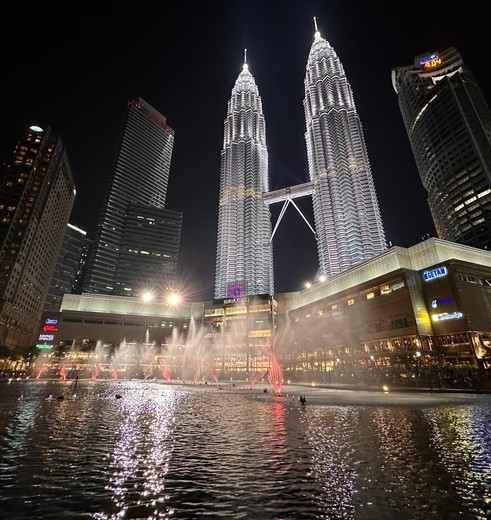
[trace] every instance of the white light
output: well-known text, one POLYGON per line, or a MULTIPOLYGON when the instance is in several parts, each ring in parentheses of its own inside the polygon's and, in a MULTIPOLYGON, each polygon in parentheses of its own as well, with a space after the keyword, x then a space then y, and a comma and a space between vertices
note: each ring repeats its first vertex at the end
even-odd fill
POLYGON ((173 293, 169 296, 168 300, 171 305, 175 305, 179 303, 180 299, 180 297, 177 293, 173 293))
POLYGON ((146 302, 150 302, 154 297, 154 294, 152 292, 148 291, 142 295, 142 299, 146 302))

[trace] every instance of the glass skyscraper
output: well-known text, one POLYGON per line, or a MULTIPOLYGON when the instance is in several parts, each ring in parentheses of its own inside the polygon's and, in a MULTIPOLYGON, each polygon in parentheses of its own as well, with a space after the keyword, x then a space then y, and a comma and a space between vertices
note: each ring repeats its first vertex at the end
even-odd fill
POLYGON ((119 138, 111 175, 98 223, 93 246, 89 258, 83 291, 120 296, 139 296, 146 290, 160 291, 167 284, 172 284, 177 271, 182 221, 182 213, 166 209, 165 204, 174 140, 174 131, 166 124, 166 118, 141 98, 129 102, 119 138))
POLYGON ((351 87, 339 58, 329 42, 322 38, 317 27, 306 65, 304 109, 306 124, 305 136, 307 149, 309 176, 315 187, 312 195, 319 264, 319 276, 333 276, 379 254, 387 249, 385 234, 365 143, 362 125, 355 106, 351 87))
POLYGON ((266 143, 266 127, 258 88, 246 62, 233 87, 224 124, 224 136, 221 160, 215 288, 215 298, 239 298, 247 295, 274 294, 273 259, 272 245, 270 241, 271 231, 271 218, 268 204, 263 201, 263 194, 269 191, 268 153, 266 143))
POLYGON ((473 75, 455 48, 451 47, 440 53, 432 52, 415 57, 413 64, 392 68, 392 84, 397 94, 400 110, 423 185, 428 194, 428 202, 437 233, 439 238, 478 248, 491 250, 491 109, 473 75))

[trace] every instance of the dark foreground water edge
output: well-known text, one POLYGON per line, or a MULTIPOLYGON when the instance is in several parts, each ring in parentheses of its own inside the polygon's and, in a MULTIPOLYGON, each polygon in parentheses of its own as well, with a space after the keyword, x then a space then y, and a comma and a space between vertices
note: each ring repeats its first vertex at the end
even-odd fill
POLYGON ((0 383, 0 517, 5 520, 44 519, 319 519, 491 519, 491 394, 458 393, 444 394, 308 389, 287 385, 279 398, 266 386, 181 385, 146 381, 72 381, 14 380, 0 383), (305 393, 308 403, 302 406, 296 397, 305 393))

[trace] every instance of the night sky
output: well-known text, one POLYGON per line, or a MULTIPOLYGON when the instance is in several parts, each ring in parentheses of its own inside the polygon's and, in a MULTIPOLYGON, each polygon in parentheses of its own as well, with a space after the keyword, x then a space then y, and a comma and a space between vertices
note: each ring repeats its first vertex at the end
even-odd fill
MULTIPOLYGON (((313 37, 315 15, 321 35, 330 42, 344 66, 363 126, 368 153, 388 242, 408 248, 427 235, 436 235, 391 82, 391 67, 411 65, 416 55, 456 47, 474 73, 487 99, 491 102, 491 77, 489 73, 490 29, 478 1, 459 2, 458 8, 439 2, 396 3, 391 11, 385 2, 367 2, 290 0, 198 1, 169 0, 162 2, 121 2, 115 9, 102 3, 35 2, 31 11, 23 1, 2 9, 0 40, 3 96, 0 160, 7 163, 25 125, 31 121, 51 126, 65 141, 76 182, 77 197, 70 221, 93 237, 115 146, 115 139, 128 100, 140 96, 165 116, 176 133, 166 206, 184 213, 180 265, 181 286, 191 300, 213 298, 220 164, 224 120, 233 85, 242 68, 244 49, 263 102, 269 154, 271 190, 308 181, 303 103, 305 66, 313 37)), ((314 235, 291 205, 274 238, 275 292, 297 291, 315 276, 318 264, 314 235)), ((295 200, 313 223, 310 199, 295 200)), ((273 225, 282 205, 272 206, 273 225)))

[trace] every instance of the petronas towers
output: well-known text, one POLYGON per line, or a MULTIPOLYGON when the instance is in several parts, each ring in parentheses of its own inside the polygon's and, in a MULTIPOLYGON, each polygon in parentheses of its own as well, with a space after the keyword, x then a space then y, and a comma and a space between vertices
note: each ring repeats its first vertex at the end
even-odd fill
POLYGON ((227 115, 224 126, 224 138, 221 156, 221 170, 219 200, 218 232, 215 289, 215 298, 235 298, 251 294, 273 294, 273 254, 270 239, 271 231, 269 207, 263 200, 263 194, 269 191, 268 164, 268 153, 266 143, 266 131, 261 99, 254 79, 244 62, 243 69, 236 80, 228 106, 227 115))
POLYGON ((224 125, 224 136, 221 164, 215 290, 215 298, 237 298, 249 295, 274 294, 274 282, 271 214, 268 207, 272 202, 289 201, 293 192, 312 196, 320 276, 331 277, 377 255, 386 249, 385 235, 364 139, 362 125, 356 110, 352 90, 340 61, 331 45, 321 36, 317 28, 306 65, 304 105, 306 126, 305 134, 310 183, 296 187, 284 188, 284 195, 269 193, 268 153, 266 142, 266 127, 258 88, 246 62, 234 85, 224 125))

